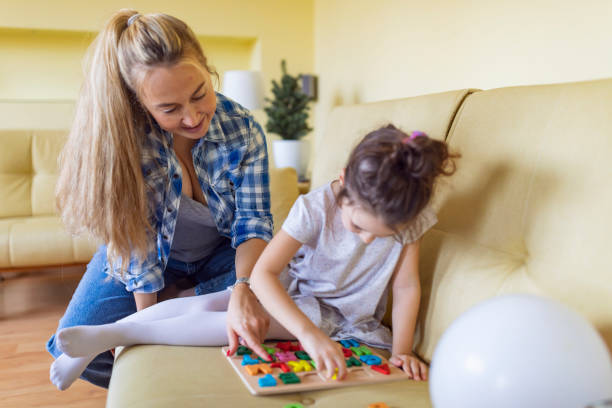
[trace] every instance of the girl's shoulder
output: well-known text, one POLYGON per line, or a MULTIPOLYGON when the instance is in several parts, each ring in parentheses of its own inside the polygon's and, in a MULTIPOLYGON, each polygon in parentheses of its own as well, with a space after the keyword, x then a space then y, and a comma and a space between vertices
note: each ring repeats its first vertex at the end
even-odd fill
POLYGON ((328 223, 332 209, 333 193, 328 183, 307 193, 299 196, 291 209, 289 214, 282 226, 283 230, 295 239, 304 244, 309 243, 314 243, 319 239, 323 229, 328 223))
POLYGON ((305 194, 298 197, 298 200, 302 202, 303 205, 314 210, 326 213, 330 211, 334 211, 337 209, 335 203, 335 196, 331 187, 331 181, 305 194))
POLYGON ((318 226, 322 227, 330 224, 330 220, 332 220, 339 214, 339 209, 335 202, 335 197, 329 183, 315 189, 304 195, 300 195, 294 204, 287 219, 291 218, 290 222, 307 223, 314 227, 318 226))

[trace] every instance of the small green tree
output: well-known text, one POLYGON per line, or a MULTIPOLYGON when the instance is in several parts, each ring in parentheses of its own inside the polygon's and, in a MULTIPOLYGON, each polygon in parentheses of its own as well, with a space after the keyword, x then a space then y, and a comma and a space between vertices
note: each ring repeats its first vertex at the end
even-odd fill
POLYGON ((287 73, 286 65, 286 61, 282 59, 281 66, 283 75, 280 80, 280 85, 276 80, 272 80, 272 87, 273 99, 268 98, 264 99, 270 104, 264 108, 268 118, 266 125, 266 130, 279 135, 282 139, 289 140, 298 140, 312 130, 307 123, 309 107, 308 105, 311 100, 307 95, 303 93, 299 85, 301 75, 296 76, 292 76, 287 73))

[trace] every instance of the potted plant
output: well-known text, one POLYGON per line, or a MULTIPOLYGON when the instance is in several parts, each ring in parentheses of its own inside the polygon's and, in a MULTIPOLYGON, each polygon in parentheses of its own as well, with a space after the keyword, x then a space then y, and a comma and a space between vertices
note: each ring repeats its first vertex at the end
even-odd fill
POLYGON ((274 161, 277 168, 292 167, 296 169, 300 180, 305 180, 308 163, 308 143, 300 139, 312 130, 307 124, 309 105, 311 98, 302 91, 300 85, 301 75, 295 76, 288 74, 286 67, 286 60, 281 61, 282 76, 279 82, 272 80, 272 91, 273 97, 265 99, 268 104, 264 109, 268 117, 266 131, 279 135, 281 139, 272 141, 274 161))

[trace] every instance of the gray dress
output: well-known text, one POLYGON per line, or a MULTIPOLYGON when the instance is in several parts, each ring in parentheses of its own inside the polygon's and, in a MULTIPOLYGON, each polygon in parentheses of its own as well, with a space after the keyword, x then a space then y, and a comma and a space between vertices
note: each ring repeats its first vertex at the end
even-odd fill
POLYGON ((281 229, 303 244, 281 276, 281 281, 299 308, 319 327, 334 340, 352 338, 375 347, 390 349, 392 344, 391 331, 381 323, 386 309, 389 282, 404 245, 417 240, 438 221, 434 213, 429 207, 422 211, 407 230, 403 231, 400 242, 394 237, 377 238, 367 246, 357 235, 345 229, 342 223, 340 210, 336 203, 331 183, 298 198, 281 229))

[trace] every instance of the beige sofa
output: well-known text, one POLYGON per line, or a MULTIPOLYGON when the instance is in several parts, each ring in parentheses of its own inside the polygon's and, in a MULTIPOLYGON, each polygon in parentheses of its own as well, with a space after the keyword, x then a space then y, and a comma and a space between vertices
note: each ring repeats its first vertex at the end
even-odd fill
MULTIPOLYGON (((420 129, 434 137, 447 140, 452 149, 462 154, 457 173, 447 182, 440 184, 436 201, 440 221, 423 239, 420 265, 423 295, 415 349, 426 359, 430 360, 438 340, 450 323, 473 304, 500 294, 516 292, 537 294, 558 299, 583 314, 601 331, 609 347, 612 343, 612 261, 608 255, 612 225, 612 165, 612 79, 579 83, 505 88, 485 91, 463 90, 364 105, 340 107, 331 112, 324 138, 316 141, 313 172, 313 187, 318 186, 336 176, 351 148, 365 132, 390 122, 406 130, 420 129)), ((108 394, 107 407, 278 407, 297 402, 309 407, 366 407, 371 403, 383 401, 390 407, 431 407, 427 383, 410 381, 268 397, 252 397, 222 356, 219 348, 199 348, 137 345, 118 354, 108 394)))
POLYGON ((55 210, 54 189, 57 178, 57 157, 66 139, 67 131, 56 130, 16 129, 16 130, 0 130, 0 198, 0 272, 14 270, 33 269, 80 264, 86 264, 95 251, 96 243, 83 237, 78 238, 70 236, 65 230, 55 210))

